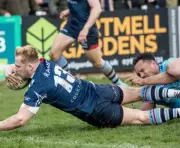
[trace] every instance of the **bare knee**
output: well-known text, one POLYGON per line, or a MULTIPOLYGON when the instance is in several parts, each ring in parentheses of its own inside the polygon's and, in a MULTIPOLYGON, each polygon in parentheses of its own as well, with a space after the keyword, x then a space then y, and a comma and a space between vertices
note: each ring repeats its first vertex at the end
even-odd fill
POLYGON ((51 52, 50 50, 49 56, 52 61, 58 61, 59 60, 61 56, 61 52, 59 51, 60 52, 56 52, 52 50, 51 52))

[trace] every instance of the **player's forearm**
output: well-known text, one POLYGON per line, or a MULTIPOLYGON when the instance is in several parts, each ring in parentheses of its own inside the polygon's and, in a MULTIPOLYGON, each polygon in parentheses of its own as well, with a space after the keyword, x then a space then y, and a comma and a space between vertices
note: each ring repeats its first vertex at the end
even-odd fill
POLYGON ((95 7, 91 9, 90 15, 87 22, 86 23, 84 27, 84 28, 89 30, 95 23, 96 21, 99 17, 102 11, 102 9, 98 7, 95 7))
POLYGON ((144 80, 145 85, 161 84, 167 84, 175 82, 177 79, 177 78, 170 75, 166 72, 162 73, 161 73, 157 75, 149 77, 144 79, 145 81, 144 80))
POLYGON ((0 121, 0 130, 10 130, 15 129, 24 125, 23 120, 16 115, 14 115, 9 118, 3 121, 0 121))

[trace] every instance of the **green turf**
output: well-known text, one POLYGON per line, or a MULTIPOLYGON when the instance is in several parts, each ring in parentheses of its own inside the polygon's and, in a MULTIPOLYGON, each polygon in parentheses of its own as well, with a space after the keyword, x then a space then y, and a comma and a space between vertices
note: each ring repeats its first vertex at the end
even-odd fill
MULTIPOLYGON (((12 131, 0 131, 0 148, 134 148, 141 147, 148 148, 152 147, 157 148, 176 148, 180 147, 180 129, 179 131, 180 120, 172 121, 162 125, 158 126, 127 126, 111 129, 99 129, 95 127, 89 125, 71 116, 48 105, 42 105, 39 112, 37 114, 26 126, 12 131)), ((20 91, 12 91, 7 88, 4 84, 0 84, 0 121, 8 117, 17 112, 20 105, 23 101, 23 94, 24 90, 20 91)), ((92 79, 90 80, 95 81, 98 83, 108 83, 108 80, 98 80, 92 79)), ((134 108, 139 107, 140 103, 132 105, 134 108)), ((132 107, 131 105, 128 106, 132 107)))

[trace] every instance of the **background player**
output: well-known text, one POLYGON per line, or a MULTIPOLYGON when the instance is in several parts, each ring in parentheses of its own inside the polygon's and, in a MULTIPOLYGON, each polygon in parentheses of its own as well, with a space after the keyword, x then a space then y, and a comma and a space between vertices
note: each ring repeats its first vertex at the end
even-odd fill
MULTIPOLYGON (((164 84, 160 86, 163 86, 167 88, 173 88, 180 89, 180 82, 177 78, 172 76, 167 73, 167 67, 171 62, 175 60, 175 58, 170 58, 159 64, 156 61, 154 56, 150 53, 146 53, 142 54, 139 54, 134 61, 134 70, 137 75, 134 75, 127 79, 127 81, 131 81, 133 83, 141 85, 164 84)), ((165 100, 159 101, 143 102, 143 105, 141 107, 142 110, 148 110, 154 108, 155 108, 155 104, 164 105, 171 108, 180 108, 180 99, 176 98, 175 99, 165 100)))
POLYGON ((68 3, 68 9, 62 12, 61 11, 60 18, 63 19, 67 17, 68 17, 67 23, 64 28, 60 31, 60 33, 55 39, 50 52, 50 56, 52 60, 57 62, 57 64, 61 66, 63 69, 68 70, 68 65, 67 61, 62 55, 63 51, 67 50, 75 41, 76 40, 80 43, 85 52, 85 53, 89 60, 96 67, 103 73, 104 73, 109 80, 113 83, 118 85, 123 84, 119 79, 116 73, 112 67, 109 62, 103 60, 102 57, 102 53, 100 48, 98 44, 98 31, 95 23, 101 13, 101 6, 99 1, 97 0, 69 0, 68 3))
POLYGON ((59 109, 69 113, 92 125, 100 127, 115 127, 119 125, 134 124, 160 124, 165 122, 176 118, 180 118, 180 109, 155 109, 148 111, 140 111, 140 110, 123 107, 119 104, 124 104, 138 101, 140 97, 144 98, 146 100, 156 100, 166 99, 171 97, 180 95, 180 91, 172 90, 165 88, 153 86, 145 86, 141 89, 137 88, 126 88, 121 86, 105 85, 99 85, 79 79, 74 78, 74 77, 53 62, 44 60, 39 61, 38 54, 35 48, 28 46, 16 48, 15 66, 16 72, 20 75, 25 78, 32 78, 31 82, 28 89, 25 93, 24 102, 21 106, 19 110, 16 114, 5 120, 0 122, 0 130, 8 130, 17 128, 26 124, 38 111, 41 104, 44 103, 49 104, 59 109), (153 95, 158 94, 160 95, 153 95))

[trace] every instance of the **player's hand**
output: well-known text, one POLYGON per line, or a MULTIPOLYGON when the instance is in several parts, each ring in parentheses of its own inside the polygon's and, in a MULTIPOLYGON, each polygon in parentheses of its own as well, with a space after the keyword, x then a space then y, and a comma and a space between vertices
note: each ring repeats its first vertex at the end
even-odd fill
POLYGON ((14 73, 16 73, 15 66, 13 65, 6 65, 3 70, 4 72, 5 77, 6 81, 10 82, 12 85, 19 85, 17 84, 21 83, 22 80, 17 77, 15 77, 14 73))
POLYGON ((66 19, 69 15, 70 14, 69 9, 62 11, 59 16, 61 20, 62 19, 66 19))
POLYGON ((81 31, 79 34, 78 38, 78 42, 82 43, 87 42, 87 37, 89 30, 85 28, 82 30, 81 31))
POLYGON ((125 82, 129 82, 133 84, 136 84, 141 86, 145 85, 145 79, 141 78, 135 74, 134 74, 130 76, 125 79, 125 82))

